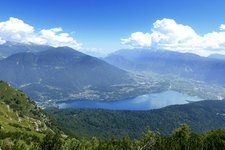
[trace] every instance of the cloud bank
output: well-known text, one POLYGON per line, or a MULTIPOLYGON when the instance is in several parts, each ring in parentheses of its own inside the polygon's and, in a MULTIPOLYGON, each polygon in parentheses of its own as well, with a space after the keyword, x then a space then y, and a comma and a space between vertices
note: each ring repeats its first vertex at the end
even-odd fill
POLYGON ((36 31, 34 27, 30 25, 25 23, 21 20, 16 18, 10 17, 9 20, 8 20, 4 22, 0 22, 0 44, 3 44, 7 41, 11 41, 21 43, 25 43, 27 44, 32 43, 42 45, 48 45, 56 47, 61 46, 68 46, 76 49, 80 49, 82 45, 83 44, 79 43, 72 37, 68 33, 64 33, 62 28, 59 27, 50 29, 43 29, 39 31, 36 31))
POLYGON ((198 35, 191 26, 176 23, 176 21, 172 19, 169 19, 165 18, 161 20, 158 20, 154 23, 150 33, 136 32, 131 34, 131 36, 127 38, 121 39, 121 43, 124 45, 128 45, 132 47, 139 48, 159 49, 163 49, 181 52, 189 52, 198 54, 204 56, 206 56, 210 54, 215 53, 225 54, 225 25, 223 24, 220 25, 220 30, 221 31, 208 33, 202 36, 198 35))

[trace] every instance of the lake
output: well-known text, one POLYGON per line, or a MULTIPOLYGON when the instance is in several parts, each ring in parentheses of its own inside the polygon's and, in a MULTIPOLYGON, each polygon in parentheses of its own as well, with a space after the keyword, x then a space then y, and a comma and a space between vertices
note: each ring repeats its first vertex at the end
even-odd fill
POLYGON ((113 101, 108 101, 88 100, 71 100, 60 102, 57 103, 58 107, 61 108, 99 108, 117 110, 147 110, 160 108, 171 105, 180 104, 185 104, 189 102, 187 101, 198 101, 203 100, 195 96, 192 96, 174 91, 169 90, 171 91, 164 91, 164 92, 148 94, 139 96, 135 98, 125 100, 113 101))

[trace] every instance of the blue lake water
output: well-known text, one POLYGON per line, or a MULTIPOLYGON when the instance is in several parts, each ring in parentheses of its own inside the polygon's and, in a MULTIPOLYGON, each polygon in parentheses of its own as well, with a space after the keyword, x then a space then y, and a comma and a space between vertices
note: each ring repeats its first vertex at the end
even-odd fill
POLYGON ((198 101, 203 100, 195 96, 190 96, 186 94, 181 93, 174 91, 165 91, 165 92, 142 95, 132 99, 116 101, 108 101, 88 100, 70 100, 57 103, 58 107, 61 108, 99 108, 117 110, 147 110, 160 108, 171 105, 180 104, 185 104, 189 102, 187 101, 198 101))

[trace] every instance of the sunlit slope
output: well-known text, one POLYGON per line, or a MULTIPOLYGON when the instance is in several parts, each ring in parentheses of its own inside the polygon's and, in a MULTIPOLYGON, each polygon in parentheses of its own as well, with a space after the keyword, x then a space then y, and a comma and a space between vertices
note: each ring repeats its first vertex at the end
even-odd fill
POLYGON ((0 81, 0 117, 1 137, 3 138, 10 137, 13 139, 21 139, 26 140, 30 138, 31 139, 37 139, 40 137, 44 136, 44 133, 50 129, 50 128, 46 126, 51 126, 50 120, 49 119, 41 109, 37 107, 35 103, 30 100, 22 91, 19 91, 10 86, 9 84, 3 81, 0 81))

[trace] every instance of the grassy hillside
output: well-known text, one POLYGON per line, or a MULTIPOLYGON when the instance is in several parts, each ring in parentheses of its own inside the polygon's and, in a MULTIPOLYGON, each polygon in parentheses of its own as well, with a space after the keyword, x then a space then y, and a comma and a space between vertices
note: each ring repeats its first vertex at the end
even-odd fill
POLYGON ((51 115, 54 116, 58 124, 65 133, 75 136, 80 135, 84 136, 89 137, 95 136, 103 138, 118 137, 122 137, 128 135, 132 138, 137 138, 144 131, 148 128, 155 130, 159 129, 161 134, 169 134, 172 130, 180 125, 180 124, 185 123, 189 124, 192 131, 201 132, 217 128, 221 128, 225 127, 225 101, 215 101, 205 101, 193 103, 182 105, 177 105, 171 106, 156 110, 144 111, 119 111, 96 109, 50 109, 46 111, 51 115))
POLYGON ((12 140, 21 140, 26 142, 27 143, 40 141, 39 140, 44 137, 47 132, 51 131, 50 127, 53 127, 50 120, 47 116, 41 109, 37 107, 35 103, 30 100, 22 91, 19 91, 10 86, 9 84, 3 81, 0 81, 0 139, 5 139, 9 138, 12 140))

